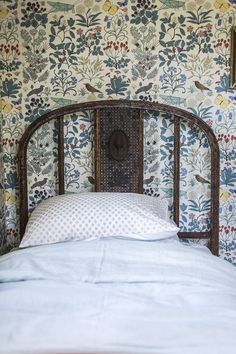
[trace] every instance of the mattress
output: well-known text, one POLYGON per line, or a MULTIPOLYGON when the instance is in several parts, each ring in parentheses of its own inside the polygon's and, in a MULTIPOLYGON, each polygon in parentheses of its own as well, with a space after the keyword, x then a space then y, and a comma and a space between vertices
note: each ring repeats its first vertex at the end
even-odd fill
POLYGON ((220 354, 228 352, 235 353, 236 343, 235 329, 236 319, 236 269, 229 263, 212 255, 207 248, 201 246, 193 247, 183 244, 174 238, 156 241, 141 241, 118 238, 69 242, 33 247, 14 251, 0 258, 0 353, 89 353, 110 353, 175 354, 220 354))

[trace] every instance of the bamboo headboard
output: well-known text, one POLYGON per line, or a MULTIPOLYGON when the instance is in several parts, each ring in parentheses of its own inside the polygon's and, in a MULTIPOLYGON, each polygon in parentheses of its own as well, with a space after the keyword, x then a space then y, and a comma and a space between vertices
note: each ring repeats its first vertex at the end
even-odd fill
POLYGON ((22 238, 28 219, 28 194, 27 171, 27 152, 28 144, 36 130, 49 121, 56 120, 58 129, 58 172, 59 194, 65 194, 65 187, 64 175, 65 171, 64 160, 64 116, 83 110, 90 110, 94 112, 95 179, 95 191, 110 191, 143 193, 143 119, 145 111, 160 112, 174 121, 174 144, 173 193, 173 219, 179 225, 180 185, 180 127, 181 121, 190 122, 192 126, 197 126, 207 137, 211 154, 210 209, 210 216, 211 230, 204 232, 179 232, 179 238, 209 239, 209 247, 213 254, 218 255, 219 233, 219 150, 216 138, 212 130, 201 118, 179 108, 157 103, 127 100, 110 100, 108 101, 86 102, 57 109, 43 115, 30 124, 21 138, 19 147, 20 204, 20 225, 22 238))

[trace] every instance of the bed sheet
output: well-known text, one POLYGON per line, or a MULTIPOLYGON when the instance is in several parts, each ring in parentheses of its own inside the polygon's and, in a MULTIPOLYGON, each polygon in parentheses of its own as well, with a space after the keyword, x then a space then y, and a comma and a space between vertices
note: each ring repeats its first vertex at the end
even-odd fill
POLYGON ((71 353, 75 352, 165 354, 221 354, 228 351, 234 354, 236 346, 235 326, 236 322, 236 269, 229 263, 212 255, 205 247, 192 247, 184 245, 174 239, 153 242, 135 241, 120 239, 105 239, 99 240, 62 243, 18 250, 0 257, 0 353, 71 353))

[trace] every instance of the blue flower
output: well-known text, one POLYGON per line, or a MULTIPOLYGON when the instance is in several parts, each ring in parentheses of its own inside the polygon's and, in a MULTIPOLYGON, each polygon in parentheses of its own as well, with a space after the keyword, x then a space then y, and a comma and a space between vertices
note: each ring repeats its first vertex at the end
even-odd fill
POLYGON ((231 120, 236 118, 234 112, 235 111, 231 112, 233 111, 229 111, 227 115, 227 119, 231 120))
POLYGON ((177 72, 177 68, 175 67, 169 67, 168 70, 168 72, 172 73, 176 73, 177 72))
POLYGON ((58 77, 53 77, 51 80, 51 84, 54 85, 58 85, 59 84, 59 80, 58 77))
POLYGON ((162 74, 164 75, 160 75, 160 80, 161 82, 167 80, 165 79, 169 79, 168 78, 167 74, 162 74))
POLYGON ((76 178, 80 177, 80 171, 78 170, 74 170, 74 177, 76 178))
POLYGON ((68 75, 68 71, 65 69, 60 69, 58 73, 58 75, 62 75, 63 77, 63 75, 67 76, 68 75))
POLYGON ((71 83, 72 85, 76 85, 77 83, 77 78, 73 76, 72 78, 71 76, 71 83))
POLYGON ((181 168, 180 171, 180 175, 183 177, 187 175, 187 169, 185 168, 181 168))
POLYGON ((170 174, 170 172, 168 168, 166 167, 163 169, 161 169, 161 174, 165 176, 169 176, 170 174))
POLYGON ((180 81, 182 82, 186 82, 187 77, 186 76, 185 74, 181 74, 180 77, 180 81))

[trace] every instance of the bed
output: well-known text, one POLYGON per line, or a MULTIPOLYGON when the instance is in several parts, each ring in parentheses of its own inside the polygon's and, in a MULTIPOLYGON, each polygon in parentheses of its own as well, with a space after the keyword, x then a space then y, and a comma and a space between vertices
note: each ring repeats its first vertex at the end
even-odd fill
MULTIPOLYGON (((236 347, 235 329, 236 315, 236 272, 233 266, 218 257, 219 225, 219 153, 217 141, 210 127, 201 118, 178 108, 149 102, 114 101, 87 102, 54 110, 35 120, 26 130, 21 140, 19 155, 21 242, 19 248, 0 258, 0 353, 151 353, 162 354, 173 353, 204 354, 234 352, 236 347), (203 183, 204 191, 210 195, 208 218, 208 227, 195 231, 181 227, 181 172, 182 124, 187 124, 190 129, 203 132, 207 139, 210 152, 210 181, 203 183), (144 126, 146 111, 150 115, 160 115, 170 121, 173 133, 172 147, 168 146, 171 151, 173 178, 172 203, 168 205, 160 194, 144 195, 144 183, 150 186, 153 179, 144 177, 144 126), (93 131, 93 176, 89 176, 92 191, 83 193, 67 193, 65 172, 67 167, 65 148, 65 130, 68 117, 79 111, 92 111, 93 131), (29 178, 29 159, 27 151, 33 143, 35 133, 45 125, 53 122, 52 156, 56 145, 57 154, 52 165, 56 176, 55 194, 36 205, 31 199, 36 187, 42 189, 41 196, 45 196, 47 177, 36 179, 29 178), (208 247, 201 244, 179 242, 186 240, 203 240, 208 247)), ((198 171, 194 171, 195 178, 199 179, 198 171)))

